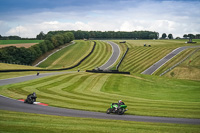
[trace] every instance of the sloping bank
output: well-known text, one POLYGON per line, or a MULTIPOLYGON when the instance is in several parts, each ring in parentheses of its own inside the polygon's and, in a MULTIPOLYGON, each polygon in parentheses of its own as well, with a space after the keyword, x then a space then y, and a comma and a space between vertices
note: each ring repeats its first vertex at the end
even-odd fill
POLYGON ((87 58, 92 54, 96 46, 96 42, 94 40, 94 44, 92 49, 88 55, 87 55, 76 64, 73 66, 65 68, 57 69, 19 69, 21 70, 17 69, 4 70, 0 70, 0 72, 16 72, 31 71, 59 71, 72 69, 78 66, 87 58))

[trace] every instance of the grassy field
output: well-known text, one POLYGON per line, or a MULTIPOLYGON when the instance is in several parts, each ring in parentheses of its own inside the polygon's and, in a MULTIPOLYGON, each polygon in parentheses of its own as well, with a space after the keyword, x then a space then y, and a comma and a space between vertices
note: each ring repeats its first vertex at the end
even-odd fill
POLYGON ((47 68, 64 68, 72 66, 76 64, 90 52, 94 44, 92 42, 88 41, 79 41, 77 40, 75 44, 69 46, 57 52, 51 56, 46 60, 39 65, 38 67, 47 68))
POLYGON ((0 45, 11 44, 16 44, 29 43, 38 43, 44 41, 42 40, 0 40, 0 45))
MULTIPOLYGON (((116 102, 121 99, 125 102, 129 110, 125 113, 128 115, 161 116, 166 117, 189 118, 196 118, 200 119, 200 82, 191 80, 194 75, 199 76, 199 61, 200 53, 197 52, 179 66, 173 70, 174 74, 173 79, 170 73, 168 73, 163 77, 154 76, 164 71, 166 67, 170 67, 189 53, 193 51, 193 49, 189 49, 183 52, 167 64, 165 68, 161 68, 155 75, 145 75, 137 74, 144 70, 171 51, 178 47, 189 45, 192 45, 183 43, 188 40, 128 40, 125 45, 119 44, 122 53, 124 53, 127 45, 130 49, 119 70, 130 71, 132 75, 104 74, 98 74, 82 72, 76 73, 61 74, 10 85, 0 86, 0 94, 9 97, 17 99, 21 98, 25 99, 27 95, 33 92, 36 92, 38 97, 37 100, 41 102, 47 103, 51 106, 101 112, 105 112, 112 102, 116 102), (177 79, 175 78, 188 77, 190 80, 177 79), (150 47, 143 47, 144 43, 152 45, 150 47), (184 76, 179 73, 184 73, 184 76), (191 60, 190 64, 187 63, 191 60)), ((113 120, 106 120, 83 118, 67 117, 43 115, 5 111, 0 110, 0 131, 5 132, 33 132, 33 130, 39 132, 125 132, 154 132, 193 132, 197 133, 200 132, 200 125, 169 124, 153 123, 148 123, 113 120)), ((98 40, 96 47, 93 53, 79 66, 73 69, 74 70, 80 69, 81 70, 91 69, 103 65, 109 58, 112 52, 111 46, 98 40)), ((56 61, 55 65, 64 62, 60 60, 64 59, 67 63, 74 59, 79 60, 79 56, 68 58, 63 56, 68 53, 76 54, 82 57, 88 52, 79 52, 75 46, 59 54, 52 60, 56 61)), ((19 76, 25 74, 31 74, 34 72, 24 72, 22 73, 1 73, 0 78, 19 76)), ((92 44, 83 43, 83 44, 79 43, 85 50, 91 48, 92 44)), ((7 66, 1 66, 0 68, 3 68, 7 66)), ((64 64, 60 65, 61 68, 64 64)), ((199 42, 199 40, 193 40, 199 42)), ((8 66, 11 68, 14 66, 8 66)))
MULTIPOLYGON (((188 44, 184 43, 188 40, 127 40, 126 44, 120 44, 119 41, 113 41, 121 45, 127 46, 130 48, 120 67, 119 68, 120 71, 129 71, 132 73, 140 73, 142 72, 159 60, 165 56, 170 52, 175 49, 179 47, 186 46, 195 45, 199 45, 200 41, 200 39, 196 39, 198 40, 193 40, 199 43, 193 44, 188 44), (144 47, 144 44, 151 45, 151 47, 144 47)), ((159 70, 156 74, 157 75, 159 75, 161 73, 171 65, 174 65, 175 62, 171 62, 170 60, 170 65, 166 65, 166 66, 159 70)), ((188 52, 181 52, 184 53, 180 55, 178 59, 177 57, 177 61, 179 60, 191 52, 191 50, 188 52)))
POLYGON ((60 107, 77 109, 101 112, 105 112, 112 102, 117 102, 120 98, 127 104, 129 110, 126 114, 139 115, 156 116, 173 117, 196 118, 200 118, 200 95, 199 97, 200 89, 200 82, 194 81, 180 80, 164 78, 155 76, 143 75, 132 75, 98 74, 88 73, 83 72, 79 73, 64 74, 53 76, 11 85, 0 86, 0 94, 17 99, 21 98, 25 98, 29 93, 36 92, 38 96, 38 101, 42 102, 47 103, 51 106, 55 106, 60 107))
MULTIPOLYGON (((31 66, 27 66, 21 65, 12 64, 0 63, 0 70, 16 69, 38 69, 38 70, 41 68, 31 66)), ((17 77, 27 75, 37 74, 35 73, 37 72, 2 72, 4 73, 0 73, 0 79, 3 79, 17 77)))
MULTIPOLYGON (((200 50, 199 50, 196 52, 186 60, 182 63, 169 72, 164 76, 169 77, 184 79, 193 80, 200 80, 200 50)), ((180 60, 181 59, 179 59, 181 55, 177 56, 179 57, 174 58, 172 62, 173 62, 174 65, 175 63, 176 62, 180 60)), ((190 52, 190 53, 194 51, 194 49, 190 49, 184 52, 186 53, 190 52)), ((170 66, 172 65, 169 63, 165 65, 170 66)))
POLYGON ((37 67, 31 66, 22 65, 12 64, 0 63, 0 70, 4 70, 13 69, 42 69, 37 67))
POLYGON ((173 132, 180 133, 199 133, 200 129, 199 125, 172 124, 152 123, 137 122, 129 121, 112 120, 94 119, 89 118, 67 117, 60 116, 44 115, 28 113, 25 113, 6 111, 0 110, 0 131, 3 132, 12 132, 17 133, 28 132, 55 133, 65 132, 76 133, 99 133, 97 132, 106 133, 118 133, 122 132, 131 133, 135 132, 140 133, 149 133, 166 132, 175 133, 173 132))
POLYGON ((112 53, 112 49, 110 45, 104 42, 100 41, 96 41, 97 43, 96 42, 96 47, 91 55, 77 67, 71 70, 75 70, 79 69, 84 71, 88 69, 90 69, 90 70, 95 68, 98 67, 102 66, 103 64, 107 62, 107 61, 110 57, 112 53))

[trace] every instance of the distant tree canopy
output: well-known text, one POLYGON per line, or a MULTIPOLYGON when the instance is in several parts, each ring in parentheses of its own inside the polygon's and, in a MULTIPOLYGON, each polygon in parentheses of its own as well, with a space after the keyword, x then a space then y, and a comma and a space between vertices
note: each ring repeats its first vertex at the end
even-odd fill
POLYGON ((18 36, 1 36, 0 34, 0 40, 35 40, 37 38, 22 38, 18 36))
POLYGON ((41 40, 45 39, 45 35, 42 30, 39 35, 36 36, 36 39, 41 40))
POLYGON ((173 39, 173 35, 172 34, 168 34, 168 38, 171 39, 173 39))
POLYGON ((189 37, 191 39, 200 39, 200 34, 195 34, 197 35, 191 34, 184 34, 183 37, 185 38, 189 37))
POLYGON ((73 33, 69 32, 58 33, 50 32, 53 34, 47 34, 47 35, 46 39, 38 44, 34 45, 29 48, 23 48, 25 47, 18 48, 14 46, 6 47, 0 49, 0 61, 3 62, 13 63, 30 65, 33 61, 34 61, 40 56, 48 51, 49 51, 66 43, 67 43, 71 42, 74 38, 74 37, 73 33))
MULTIPOLYGON (((74 34, 75 39, 158 39, 159 35, 159 33, 158 32, 146 31, 134 31, 130 32, 116 31, 118 32, 112 31, 104 31, 106 32, 100 31, 83 31, 80 30, 76 31, 68 31, 74 34)), ((61 31, 51 32, 52 31, 48 32, 47 36, 50 35, 56 34, 58 33, 67 32, 65 31, 61 31)))
POLYGON ((188 36, 190 39, 194 39, 195 37, 196 36, 192 34, 188 34, 188 36))
POLYGON ((163 33, 162 35, 162 39, 165 39, 167 37, 166 33, 163 33))

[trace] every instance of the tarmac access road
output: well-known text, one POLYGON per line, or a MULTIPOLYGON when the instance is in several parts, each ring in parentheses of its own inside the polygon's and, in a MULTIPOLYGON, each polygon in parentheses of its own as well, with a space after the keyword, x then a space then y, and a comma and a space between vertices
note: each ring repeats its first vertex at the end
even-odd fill
POLYGON ((152 75, 154 72, 166 63, 175 56, 184 50, 189 48, 193 48, 200 47, 200 46, 183 46, 185 47, 180 47, 174 50, 163 58, 151 66, 140 74, 143 74, 152 75))
POLYGON ((116 62, 120 55, 120 51, 121 52, 119 47, 116 43, 109 41, 103 41, 106 42, 111 45, 112 49, 112 54, 108 61, 106 63, 99 67, 99 69, 104 70, 108 69, 116 62))
POLYGON ((148 122, 168 123, 188 124, 200 124, 200 119, 195 119, 177 118, 160 117, 140 116, 129 115, 123 114, 125 115, 109 114, 97 112, 83 111, 79 110, 69 109, 54 107, 38 105, 33 104, 29 104, 19 101, 5 97, 1 95, 0 96, 0 110, 6 110, 18 112, 34 113, 39 114, 53 115, 62 116, 74 117, 93 118, 104 119, 123 120, 129 121, 148 122))

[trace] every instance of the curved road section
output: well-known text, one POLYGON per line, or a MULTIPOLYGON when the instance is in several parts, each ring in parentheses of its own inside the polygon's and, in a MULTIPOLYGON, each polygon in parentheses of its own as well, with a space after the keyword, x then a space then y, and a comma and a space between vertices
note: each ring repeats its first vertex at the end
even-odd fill
POLYGON ((30 104, 26 104, 22 102, 13 99, 7 98, 5 97, 0 95, 0 110, 5 110, 30 113, 45 114, 50 115, 65 116, 76 117, 93 118, 104 119, 123 120, 133 121, 146 122, 150 122, 169 123, 190 124, 200 124, 200 119, 193 119, 179 118, 175 118, 157 117, 141 116, 125 115, 127 114, 121 115, 110 114, 95 112, 84 111, 78 110, 68 109, 53 107, 38 105, 30 104))
POLYGON ((34 75, 23 76, 14 78, 5 79, 1 79, 0 82, 0 86, 4 85, 17 83, 26 81, 35 79, 44 77, 48 76, 61 74, 68 73, 73 73, 76 71, 72 71, 68 72, 57 72, 47 73, 39 74, 39 76, 36 76, 36 74, 34 75))
POLYGON ((104 41, 106 42, 112 46, 112 54, 109 60, 103 65, 99 67, 99 69, 104 70, 109 69, 109 67, 110 67, 116 62, 119 57, 120 53, 120 49, 118 45, 116 43, 109 41, 104 41))
POLYGON ((158 69, 166 63, 175 56, 184 50, 189 48, 193 48, 200 47, 200 46, 184 46, 186 47, 181 47, 174 50, 163 58, 154 64, 143 72, 140 74, 144 74, 151 75, 158 69))

